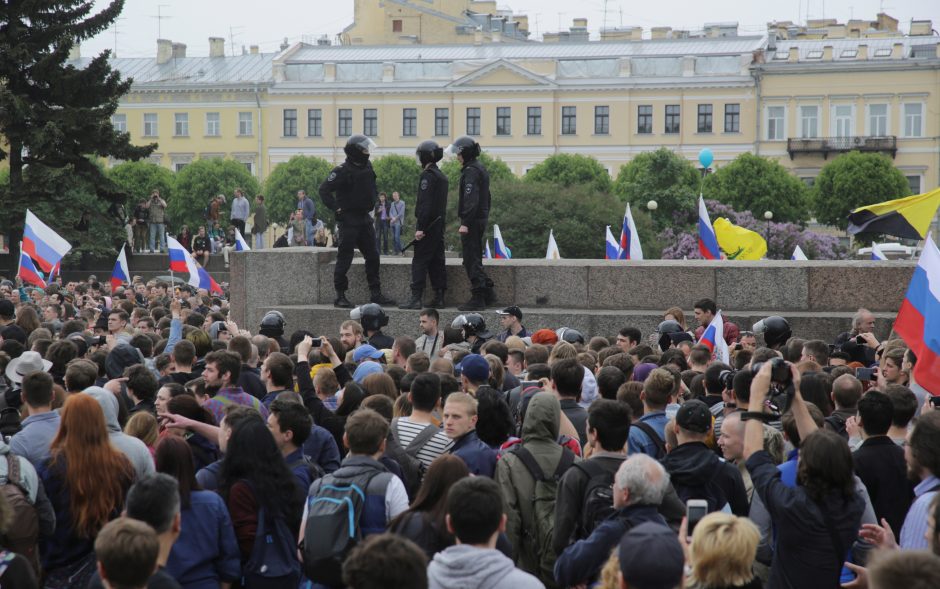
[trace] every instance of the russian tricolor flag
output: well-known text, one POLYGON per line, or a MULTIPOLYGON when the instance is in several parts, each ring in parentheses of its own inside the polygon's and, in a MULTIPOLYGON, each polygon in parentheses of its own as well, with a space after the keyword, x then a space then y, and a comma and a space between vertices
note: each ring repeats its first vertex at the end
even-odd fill
POLYGON ((168 252, 170 260, 170 271, 175 273, 192 272, 188 264, 189 254, 181 244, 176 240, 168 236, 167 238, 168 252))
POLYGON ((871 252, 871 260, 876 261, 887 261, 888 259, 887 255, 884 253, 879 244, 872 243, 871 252))
POLYGON ((709 260, 717 260, 721 259, 721 253, 714 230, 711 223, 703 198, 700 194, 698 207, 699 211, 698 227, 699 229, 699 239, 698 241, 699 251, 703 258, 709 260))
POLYGON ((494 257, 497 259, 512 259, 511 251, 507 246, 503 239, 498 225, 494 225, 494 257))
POLYGON ((188 284, 194 287, 204 289, 214 294, 222 294, 222 289, 211 277, 205 269, 201 267, 189 253, 178 241, 171 237, 167 236, 167 244, 170 257, 170 268, 172 272, 188 272, 189 276, 188 280, 188 284))
POLYGON ((797 245, 791 257, 791 260, 796 261, 808 261, 807 257, 799 245, 797 245))
POLYGON ((492 255, 489 242, 487 239, 485 246, 484 259, 492 259, 492 255))
POLYGON ((917 358, 913 371, 914 380, 934 396, 940 395, 940 252, 931 235, 927 234, 923 251, 894 324, 894 329, 903 339, 917 358))
POLYGON ((71 245, 27 209, 22 245, 22 249, 34 260, 43 271, 48 272, 71 250, 71 245))
POLYGON ((703 332, 701 337, 698 343, 704 345, 709 348, 714 358, 730 365, 730 355, 728 347, 723 334, 724 331, 723 320, 720 309, 718 312, 703 332))
POLYGON ((129 272, 126 257, 125 249, 123 245, 122 248, 117 258, 110 280, 112 292, 119 287, 126 283, 130 282, 129 272))
POLYGON ((637 230, 631 212, 630 204, 628 202, 623 220, 621 236, 620 237, 620 248, 619 259, 630 260, 643 260, 643 255, 637 230))
POLYGON ((22 242, 20 245, 20 256, 18 272, 17 274, 23 282, 43 288, 47 286, 46 282, 41 272, 38 271, 29 254, 23 248, 22 242))
POLYGON ((617 242, 612 233, 609 224, 606 228, 606 241, 605 245, 606 249, 605 259, 610 260, 615 260, 620 259, 620 244, 617 242))
POLYGON ((50 271, 48 279, 48 283, 54 282, 56 277, 61 273, 61 260, 56 263, 50 271))
POLYGON ((250 251, 250 248, 247 243, 244 239, 238 228, 235 228, 235 251, 250 251))
MULTIPOLYGON (((199 266, 197 270, 198 276, 198 283, 197 287, 207 290, 212 294, 223 294, 223 291, 220 285, 214 281, 205 269, 199 266)), ((190 284, 192 284, 192 276, 190 279, 190 284)))

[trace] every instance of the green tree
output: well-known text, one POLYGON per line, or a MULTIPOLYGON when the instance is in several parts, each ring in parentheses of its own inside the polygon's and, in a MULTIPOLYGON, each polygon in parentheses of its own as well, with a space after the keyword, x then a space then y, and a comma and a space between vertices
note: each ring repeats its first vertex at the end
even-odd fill
POLYGON ((575 154, 557 154, 546 159, 531 169, 523 178, 526 182, 544 182, 553 183, 567 187, 574 185, 589 186, 595 191, 610 193, 612 187, 612 183, 609 173, 597 160, 592 157, 575 154))
MULTIPOLYGON (((479 160, 487 170, 489 174, 491 182, 504 181, 511 181, 517 179, 507 164, 498 158, 494 158, 485 152, 480 155, 479 160)), ((443 173, 447 176, 450 190, 456 191, 459 181, 462 165, 455 158, 446 160, 440 166, 443 173)))
POLYGON ((772 211, 776 222, 804 222, 810 217, 808 192, 804 183, 788 171, 777 161, 747 153, 743 153, 730 163, 721 167, 705 178, 703 189, 704 197, 731 205, 736 211, 750 211, 757 217, 762 217, 764 211, 772 211))
POLYGON ((672 225, 677 215, 684 217, 694 213, 701 180, 700 174, 690 162, 664 147, 652 152, 642 153, 628 163, 621 167, 614 185, 615 194, 632 205, 634 210, 644 210, 649 199, 657 201, 658 207, 653 219, 655 226, 659 229, 672 225))
POLYGON ((128 208, 128 213, 132 213, 134 207, 138 201, 147 199, 154 188, 159 190, 162 197, 168 202, 172 199, 175 185, 175 176, 170 170, 148 161, 139 161, 135 162, 124 162, 112 168, 106 172, 108 177, 114 182, 120 192, 126 195, 124 203, 128 208))
POLYGON ((333 225, 333 213, 322 204, 317 195, 320 184, 327 178, 333 166, 323 158, 297 155, 285 162, 277 165, 266 179, 264 188, 266 209, 269 222, 276 223, 283 226, 287 221, 292 211, 296 210, 297 190, 305 190, 307 194, 316 204, 317 216, 329 226, 333 225))
POLYGON ((896 168, 888 157, 879 154, 869 153, 851 152, 838 157, 823 167, 815 182, 812 192, 817 221, 844 229, 847 227, 847 216, 852 209, 910 195, 909 184, 901 171, 896 168))
MULTIPOLYGON (((186 224, 193 228, 205 223, 204 211, 210 199, 219 194, 226 194, 229 205, 235 189, 240 187, 248 196, 256 194, 260 191, 257 179, 251 175, 243 164, 235 161, 215 158, 196 161, 186 166, 176 174, 176 185, 171 198, 167 200, 168 206, 167 211, 168 221, 174 228, 186 224)), ((221 211, 220 220, 224 227, 228 225, 228 211, 221 211)))
POLYGON ((378 192, 386 192, 389 202, 391 201, 391 194, 396 191, 409 203, 413 203, 417 194, 417 189, 421 168, 414 157, 391 154, 374 160, 372 164, 377 177, 378 192))
MULTIPOLYGON (((107 157, 129 161, 145 157, 155 150, 156 144, 138 147, 131 145, 128 134, 115 131, 109 119, 118 107, 119 98, 130 89, 131 81, 122 79, 110 66, 107 51, 85 63, 80 69, 68 63, 69 53, 74 44, 93 37, 109 27, 123 10, 124 0, 114 0, 92 15, 96 4, 89 0, 37 0, 29 2, 0 2, 0 119, 0 134, 8 148, 0 150, 0 159, 9 158, 10 180, 7 189, 0 197, 4 205, 2 224, 15 243, 19 240, 27 206, 38 209, 41 203, 55 210, 55 219, 77 219, 83 205, 78 201, 66 198, 73 184, 88 180, 93 197, 109 203, 119 202, 122 198, 95 160, 107 157), (36 173, 44 176, 43 182, 25 182, 25 166, 37 168, 36 173), (65 174, 55 174, 52 170, 63 170, 65 174)), ((62 224, 49 223, 57 230, 62 224)))

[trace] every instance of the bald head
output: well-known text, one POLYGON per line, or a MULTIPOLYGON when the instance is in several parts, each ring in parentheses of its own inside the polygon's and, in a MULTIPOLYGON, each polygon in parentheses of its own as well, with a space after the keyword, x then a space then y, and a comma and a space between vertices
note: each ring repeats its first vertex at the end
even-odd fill
POLYGON ((862 395, 862 384, 854 375, 848 374, 844 374, 835 379, 832 386, 832 399, 837 409, 855 409, 862 395))
POLYGON ((721 423, 721 433, 718 440, 718 444, 721 449, 725 459, 732 462, 736 462, 743 459, 745 422, 740 419, 741 412, 734 412, 727 415, 721 423))

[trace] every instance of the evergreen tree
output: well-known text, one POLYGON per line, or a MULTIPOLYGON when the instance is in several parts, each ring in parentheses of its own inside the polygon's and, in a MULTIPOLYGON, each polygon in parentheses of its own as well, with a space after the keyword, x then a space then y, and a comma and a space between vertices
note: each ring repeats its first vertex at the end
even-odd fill
MULTIPOLYGON (((124 0, 115 0, 94 14, 95 3, 90 0, 35 0, 0 2, 0 133, 7 146, 0 148, 0 160, 9 158, 9 182, 2 197, 5 229, 15 247, 21 235, 27 206, 54 210, 58 219, 77 219, 88 210, 88 203, 69 198, 70 188, 78 182, 92 186, 92 194, 109 213, 103 216, 111 222, 97 227, 119 234, 121 222, 117 205, 124 204, 126 196, 105 174, 96 159, 109 157, 122 160, 138 160, 154 152, 156 144, 140 147, 131 145, 128 134, 115 131, 109 119, 118 107, 119 98, 129 90, 132 80, 124 80, 110 68, 107 51, 78 68, 69 62, 69 53, 75 43, 94 37, 113 23, 123 9, 124 0), (30 182, 24 175, 28 166, 30 174, 47 180, 43 182, 30 182)), ((45 221, 58 230, 56 218, 45 221)), ((85 244, 73 243, 78 251, 85 244)))

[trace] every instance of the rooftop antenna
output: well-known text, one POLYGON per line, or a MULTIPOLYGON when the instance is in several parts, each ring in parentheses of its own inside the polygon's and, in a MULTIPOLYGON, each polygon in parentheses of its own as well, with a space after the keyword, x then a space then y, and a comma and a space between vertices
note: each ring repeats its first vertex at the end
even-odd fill
POLYGON ((113 29, 114 42, 113 57, 118 57, 118 44, 119 26, 119 22, 127 19, 124 17, 119 17, 114 20, 112 27, 113 29))
POLYGON ((235 31, 239 31, 244 29, 244 26, 230 26, 230 50, 233 57, 235 54, 235 47, 234 43, 235 35, 235 31))
POLYGON ((170 6, 166 4, 157 4, 157 15, 151 15, 151 18, 157 19, 158 25, 158 39, 162 39, 162 20, 172 18, 172 16, 166 15, 162 15, 162 8, 170 6))
POLYGON ((606 30, 607 28, 608 3, 608 0, 604 0, 603 5, 603 13, 602 30, 606 30))

